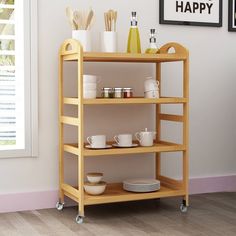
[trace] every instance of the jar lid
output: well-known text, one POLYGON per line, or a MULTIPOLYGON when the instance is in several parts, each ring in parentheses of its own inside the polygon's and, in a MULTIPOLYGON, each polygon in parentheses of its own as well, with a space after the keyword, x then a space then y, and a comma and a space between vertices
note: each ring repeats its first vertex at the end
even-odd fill
POLYGON ((124 90, 134 90, 131 88, 124 88, 124 90))
POLYGON ((114 88, 105 87, 103 88, 101 89, 103 90, 112 90, 114 88))
POLYGON ((114 88, 114 90, 123 90, 123 88, 114 88))

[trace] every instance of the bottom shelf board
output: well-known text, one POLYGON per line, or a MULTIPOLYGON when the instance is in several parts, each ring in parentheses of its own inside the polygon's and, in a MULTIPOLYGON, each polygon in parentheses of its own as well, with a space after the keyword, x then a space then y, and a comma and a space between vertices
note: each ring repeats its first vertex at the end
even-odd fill
POLYGON ((181 189, 175 189, 171 188, 161 185, 161 189, 159 191, 148 193, 138 193, 128 192, 124 190, 123 191, 122 183, 117 183, 113 184, 108 184, 104 193, 104 194, 96 196, 89 195, 85 193, 85 197, 84 202, 85 205, 93 205, 100 204, 117 202, 134 201, 139 200, 152 199, 168 197, 181 196, 185 195, 185 191, 181 189))

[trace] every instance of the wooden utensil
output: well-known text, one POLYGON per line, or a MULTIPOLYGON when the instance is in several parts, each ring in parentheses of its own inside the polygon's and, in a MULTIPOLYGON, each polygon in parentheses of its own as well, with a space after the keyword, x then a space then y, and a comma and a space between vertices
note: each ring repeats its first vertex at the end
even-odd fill
POLYGON ((114 30, 116 33, 116 29, 117 15, 117 11, 115 11, 114 14, 114 30))
POLYGON ((68 18, 70 24, 73 30, 77 29, 76 28, 76 26, 74 22, 73 11, 70 7, 67 7, 66 10, 66 14, 68 18))
POLYGON ((87 17, 86 22, 85 30, 87 30, 89 27, 93 18, 94 14, 93 10, 90 10, 87 17))
POLYGON ((76 29, 78 30, 81 29, 81 15, 79 11, 74 11, 73 15, 73 19, 76 25, 76 29))

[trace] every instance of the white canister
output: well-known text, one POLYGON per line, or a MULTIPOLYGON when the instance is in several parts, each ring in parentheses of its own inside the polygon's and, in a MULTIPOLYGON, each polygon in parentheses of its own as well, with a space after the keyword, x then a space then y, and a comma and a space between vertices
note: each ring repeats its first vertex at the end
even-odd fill
POLYGON ((159 98, 159 91, 157 90, 150 90, 152 91, 148 91, 144 92, 145 96, 145 98, 159 98))
POLYGON ((104 31, 103 33, 102 31, 101 38, 101 48, 102 52, 116 52, 117 50, 117 32, 111 31, 104 31))
POLYGON ((88 30, 73 30, 72 33, 72 38, 78 40, 81 44, 83 48, 83 50, 89 52, 87 51, 91 51, 92 46, 91 45, 91 32, 88 30))
POLYGON ((144 86, 145 92, 155 90, 159 90, 159 81, 156 80, 151 77, 147 77, 144 83, 144 86))

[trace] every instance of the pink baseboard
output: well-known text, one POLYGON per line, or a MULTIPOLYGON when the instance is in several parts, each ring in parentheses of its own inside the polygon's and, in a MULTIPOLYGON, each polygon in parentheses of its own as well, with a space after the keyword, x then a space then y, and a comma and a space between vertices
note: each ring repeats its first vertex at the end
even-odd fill
MULTIPOLYGON (((11 212, 32 210, 54 208, 56 203, 58 200, 58 190, 51 190, 53 191, 32 192, 9 194, 0 194, 0 213, 7 212, 11 212)), ((236 191, 236 174, 231 176, 210 177, 204 178, 195 178, 190 180, 190 194, 210 193, 215 192, 232 192, 236 191)))
POLYGON ((191 195, 192 194, 208 193, 219 192, 235 192, 236 190, 236 175, 232 175, 230 176, 208 177, 206 178, 194 178, 190 179, 189 190, 191 195))

